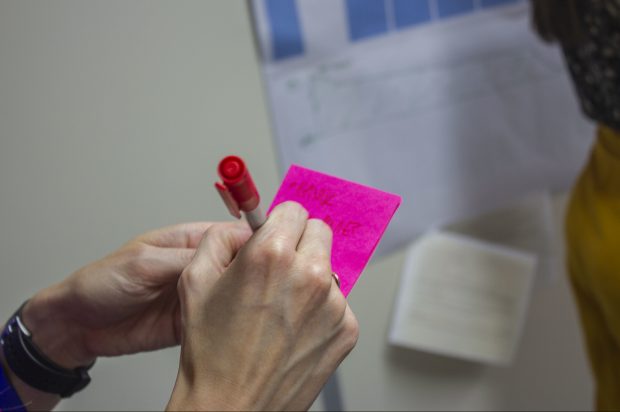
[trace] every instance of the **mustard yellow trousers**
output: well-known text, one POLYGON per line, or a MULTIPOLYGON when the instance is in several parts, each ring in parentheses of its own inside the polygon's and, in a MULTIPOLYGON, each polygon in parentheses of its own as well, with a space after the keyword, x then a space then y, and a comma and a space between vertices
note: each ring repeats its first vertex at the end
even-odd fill
POLYGON ((596 385, 596 404, 598 410, 620 410, 620 132, 601 126, 599 126, 597 140, 588 163, 578 180, 572 192, 566 217, 567 266, 580 316, 590 362, 596 385))

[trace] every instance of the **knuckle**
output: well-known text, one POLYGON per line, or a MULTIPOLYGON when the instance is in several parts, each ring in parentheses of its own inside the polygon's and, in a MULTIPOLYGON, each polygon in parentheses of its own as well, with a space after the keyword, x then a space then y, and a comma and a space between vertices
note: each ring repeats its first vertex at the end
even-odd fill
POLYGON ((143 243, 138 242, 129 246, 125 251, 126 262, 128 270, 132 273, 143 273, 147 268, 147 264, 151 254, 151 250, 149 246, 143 243))
POLYGON ((190 290, 194 290, 198 288, 202 274, 198 267, 194 263, 190 263, 185 269, 182 273, 179 279, 177 286, 178 290, 186 292, 190 290))
POLYGON ((349 351, 353 349, 356 345, 359 337, 359 323, 353 314, 345 317, 343 321, 342 328, 342 335, 343 343, 345 350, 349 351))
POLYGON ((292 263, 295 254, 293 249, 287 243, 284 239, 279 238, 275 238, 266 243, 262 250, 263 260, 269 263, 277 263, 288 264, 292 263))
POLYGON ((227 231, 227 227, 222 223, 218 223, 220 224, 214 224, 209 227, 204 233, 203 235, 203 239, 210 238, 217 238, 222 235, 227 231))
POLYGON ((142 259, 146 256, 147 256, 150 248, 149 246, 141 242, 136 242, 129 247, 127 251, 128 257, 133 260, 137 260, 142 259))
POLYGON ((307 281, 313 289, 326 292, 330 290, 332 281, 331 276, 331 271, 329 265, 324 262, 315 261, 309 264, 306 268, 306 277, 307 281))
POLYGON ((233 239, 235 233, 241 229, 246 229, 247 227, 245 223, 239 222, 217 222, 210 225, 206 230, 203 235, 203 240, 211 241, 217 243, 226 243, 233 239))

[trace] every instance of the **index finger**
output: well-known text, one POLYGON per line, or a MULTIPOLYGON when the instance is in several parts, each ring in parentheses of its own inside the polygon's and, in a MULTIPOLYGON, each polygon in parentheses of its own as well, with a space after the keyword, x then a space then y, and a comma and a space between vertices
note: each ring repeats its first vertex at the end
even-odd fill
POLYGON ((143 242, 152 246, 167 248, 185 248, 194 249, 198 247, 203 236, 209 227, 213 226, 214 222, 188 222, 165 227, 151 231, 139 236, 136 240, 143 242))
POLYGON ((290 201, 287 201, 276 206, 272 211, 266 221, 257 232, 252 241, 262 244, 266 241, 273 242, 285 249, 295 251, 305 229, 308 217, 308 213, 305 208, 298 203, 290 201))
POLYGON ((331 254, 331 249, 333 237, 332 231, 328 225, 323 221, 319 219, 309 219, 307 223, 306 228, 298 244, 297 251, 301 254, 313 259, 326 259, 329 261, 331 254))

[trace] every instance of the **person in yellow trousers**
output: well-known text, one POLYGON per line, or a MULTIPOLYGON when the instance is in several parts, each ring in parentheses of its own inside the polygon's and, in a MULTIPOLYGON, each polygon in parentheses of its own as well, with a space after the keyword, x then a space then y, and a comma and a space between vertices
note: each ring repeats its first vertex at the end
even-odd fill
POLYGON ((566 217, 567 267, 579 311, 589 357, 596 384, 596 405, 598 410, 620 410, 620 0, 532 0, 534 26, 544 40, 560 42, 583 112, 598 124, 596 141, 588 162, 573 188, 566 217))

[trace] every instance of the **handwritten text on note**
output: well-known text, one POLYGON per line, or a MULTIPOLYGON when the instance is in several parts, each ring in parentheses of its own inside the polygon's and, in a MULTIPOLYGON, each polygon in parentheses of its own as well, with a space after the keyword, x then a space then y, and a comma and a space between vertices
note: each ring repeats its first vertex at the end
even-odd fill
POLYGON ((365 267, 401 201, 399 196, 381 191, 370 187, 347 181, 298 166, 292 165, 289 170, 269 210, 278 204, 287 201, 295 201, 301 204, 308 210, 310 217, 322 219, 330 226, 333 232, 332 259, 332 269, 339 275, 342 293, 347 296, 365 267))

